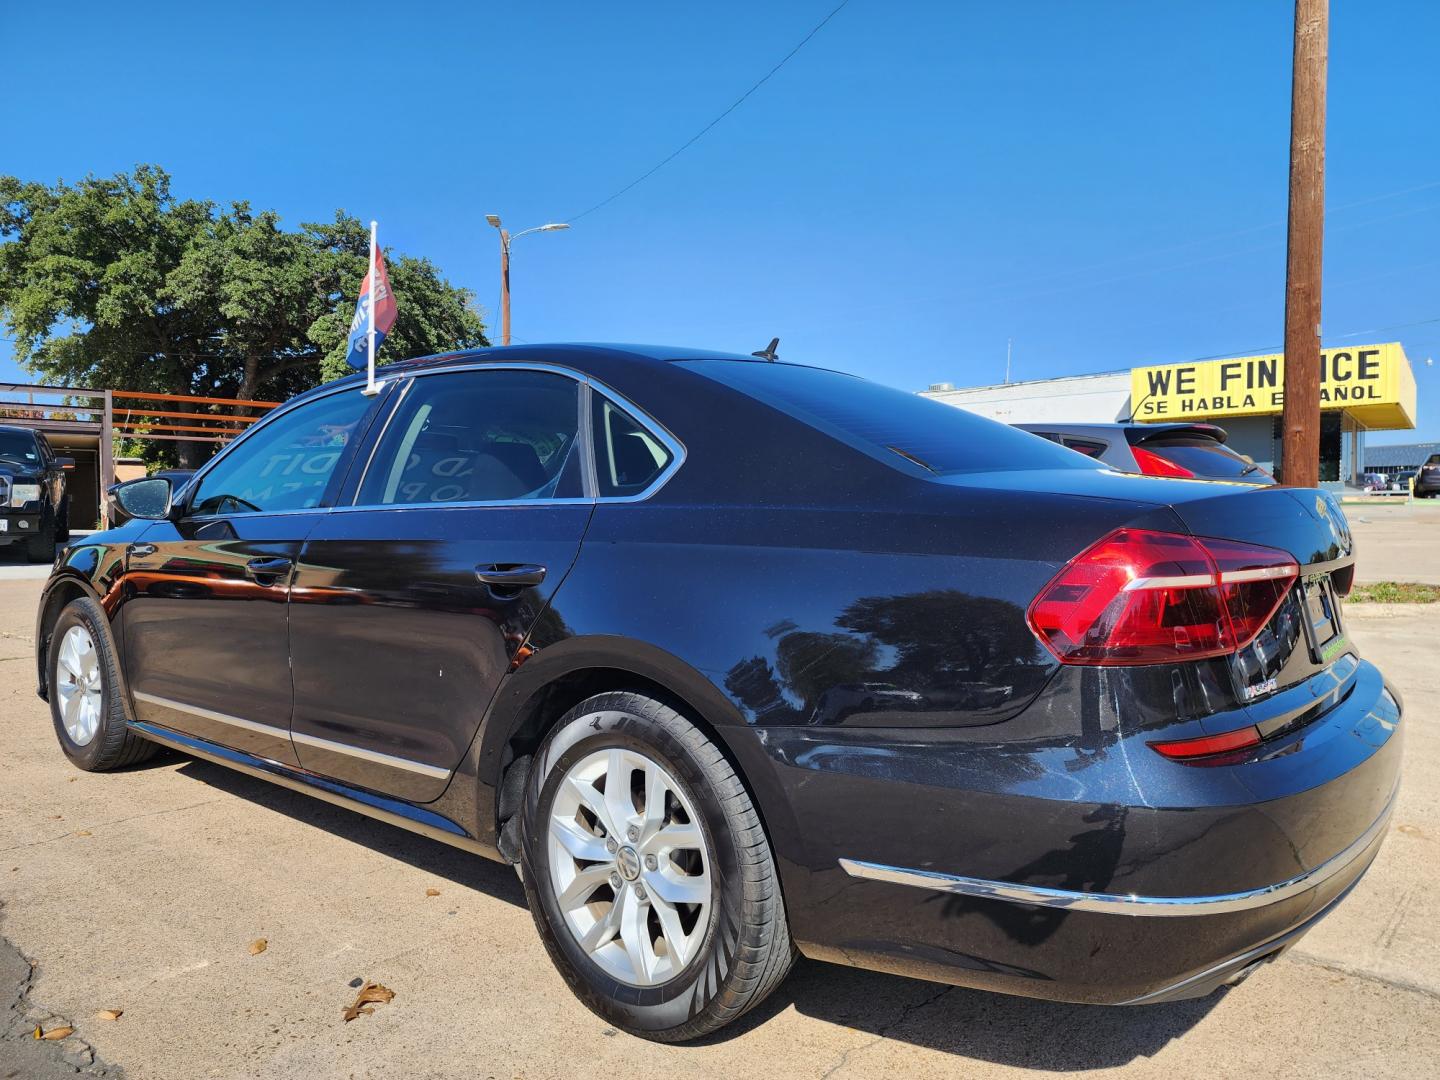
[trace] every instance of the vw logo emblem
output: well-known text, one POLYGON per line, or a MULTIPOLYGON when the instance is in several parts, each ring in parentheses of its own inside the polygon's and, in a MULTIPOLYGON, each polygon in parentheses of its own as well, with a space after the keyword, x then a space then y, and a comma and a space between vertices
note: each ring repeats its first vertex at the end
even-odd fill
POLYGON ((640 860, 639 856, 633 847, 626 846, 619 849, 616 855, 617 868, 624 879, 632 882, 638 878, 640 870, 640 860))

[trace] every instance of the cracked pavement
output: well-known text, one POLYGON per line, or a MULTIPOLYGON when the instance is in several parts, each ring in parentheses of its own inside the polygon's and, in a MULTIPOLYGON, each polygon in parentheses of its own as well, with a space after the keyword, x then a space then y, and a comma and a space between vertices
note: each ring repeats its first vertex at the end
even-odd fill
MULTIPOLYGON (((1440 609, 1351 607, 1350 626, 1362 650, 1381 664, 1406 697, 1407 773, 1387 843, 1372 871, 1344 904, 1290 952, 1226 994, 1165 1006, 1119 1009, 1045 1004, 803 961, 770 1002, 702 1045, 667 1048, 615 1033, 577 1002, 547 961, 512 870, 222 768, 173 756, 119 774, 80 774, 60 755, 28 662, 0 663, 0 696, 7 737, 0 768, 0 933, 37 964, 29 998, 74 1022, 80 1039, 131 1080, 260 1077, 563 1077, 597 1070, 623 1076, 990 1077, 1072 1073, 1171 1080, 1185 1076, 1374 1077, 1429 1075, 1440 1051, 1440 706, 1440 670, 1433 661, 1440 609), (393 1001, 346 1025, 340 1011, 354 999, 353 979, 377 980, 397 993, 393 1001), (124 1009, 118 1022, 95 1020, 100 1009, 124 1009), (248 946, 261 937, 268 948, 252 956, 248 946)), ((0 581, 0 660, 28 660, 38 580, 0 581)), ((0 1078, 31 1076, 8 1041, 0 1041, 0 1078)))

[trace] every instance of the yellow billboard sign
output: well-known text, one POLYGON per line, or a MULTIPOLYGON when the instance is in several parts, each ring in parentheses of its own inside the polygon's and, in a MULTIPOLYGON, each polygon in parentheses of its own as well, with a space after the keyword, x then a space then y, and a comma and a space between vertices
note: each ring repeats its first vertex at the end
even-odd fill
MULTIPOLYGON (((1284 354, 1267 355, 1133 368, 1131 375, 1131 399, 1134 418, 1147 423, 1282 413, 1284 401, 1284 354)), ((1321 357, 1321 408, 1345 410, 1365 429, 1409 429, 1415 426, 1416 386, 1411 366, 1399 342, 1323 350, 1321 357)))

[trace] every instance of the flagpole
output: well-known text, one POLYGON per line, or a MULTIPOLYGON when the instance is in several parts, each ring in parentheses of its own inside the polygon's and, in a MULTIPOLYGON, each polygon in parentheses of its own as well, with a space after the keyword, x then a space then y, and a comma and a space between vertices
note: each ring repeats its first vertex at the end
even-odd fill
POLYGON ((374 375, 376 338, 376 272, 377 250, 377 222, 372 219, 370 237, 370 255, 368 284, 369 318, 367 337, 368 362, 367 367, 367 382, 363 392, 366 396, 372 396, 378 393, 380 387, 376 384, 374 375))

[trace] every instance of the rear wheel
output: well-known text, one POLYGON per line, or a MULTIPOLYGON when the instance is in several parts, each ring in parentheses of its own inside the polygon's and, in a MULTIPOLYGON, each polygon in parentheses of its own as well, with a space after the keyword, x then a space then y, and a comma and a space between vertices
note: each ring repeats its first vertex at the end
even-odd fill
POLYGON ((662 702, 634 693, 605 693, 584 701, 563 718, 535 756, 523 811, 523 878, 537 927, 557 968, 580 999, 608 1022, 638 1036, 664 1042, 682 1042, 715 1031, 764 999, 784 978, 794 958, 771 850, 747 791, 719 749, 686 718, 662 702))
POLYGON ((158 746, 129 733, 121 697, 118 661, 105 630, 106 615, 95 601, 85 596, 69 603, 57 619, 49 641, 47 655, 48 693, 56 735, 65 754, 73 764, 84 771, 104 771, 136 763, 154 755, 158 746))

